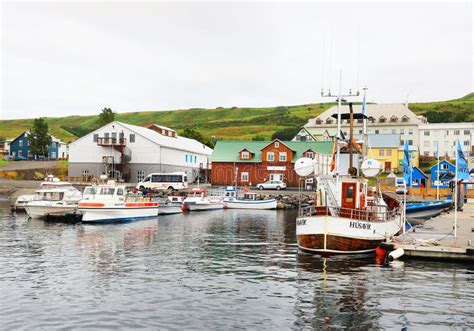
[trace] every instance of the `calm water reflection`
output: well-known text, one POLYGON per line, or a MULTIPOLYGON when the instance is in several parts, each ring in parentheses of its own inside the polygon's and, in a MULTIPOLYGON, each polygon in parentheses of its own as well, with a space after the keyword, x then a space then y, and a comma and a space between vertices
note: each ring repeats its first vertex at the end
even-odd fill
POLYGON ((299 253, 295 244, 295 213, 271 211, 216 211, 164 217, 154 220, 118 225, 73 225, 27 220, 23 214, 11 215, 8 209, 0 207, 0 317, 2 329, 23 328, 107 328, 226 329, 230 328, 283 329, 341 328, 364 329, 394 328, 425 329, 430 325, 439 328, 474 328, 474 275, 473 268, 462 265, 421 262, 399 262, 387 267, 377 266, 372 258, 350 258, 342 257, 326 259, 299 253))

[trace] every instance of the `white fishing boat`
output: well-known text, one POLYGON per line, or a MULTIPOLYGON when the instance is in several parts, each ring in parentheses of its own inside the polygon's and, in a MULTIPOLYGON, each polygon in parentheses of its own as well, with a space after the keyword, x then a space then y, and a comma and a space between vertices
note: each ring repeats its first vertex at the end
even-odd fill
POLYGON ((224 204, 222 196, 214 195, 206 190, 198 188, 195 188, 188 192, 188 196, 183 201, 183 210, 196 211, 215 210, 224 208, 224 204))
POLYGON ((84 191, 84 198, 79 202, 78 209, 82 214, 82 223, 127 222, 156 217, 158 216, 159 204, 157 201, 153 201, 148 197, 144 197, 140 194, 127 193, 125 185, 118 184, 113 181, 109 181, 108 183, 99 185, 86 187, 84 191))
POLYGON ((324 171, 313 159, 303 158, 296 161, 295 170, 300 177, 314 176, 318 186, 315 205, 301 207, 296 222, 296 235, 299 248, 304 251, 320 254, 324 256, 335 254, 356 254, 373 252, 382 242, 402 232, 404 221, 404 209, 397 200, 386 198, 379 192, 368 191, 368 181, 363 177, 375 177, 381 172, 381 165, 377 160, 366 158, 368 142, 366 124, 367 117, 363 110, 362 114, 352 114, 352 103, 349 103, 350 113, 342 115, 338 109, 338 137, 335 143, 334 164, 332 171, 324 171), (353 138, 353 118, 363 119, 364 125, 363 146, 358 145, 353 138), (342 168, 340 164, 341 148, 343 144, 348 154, 349 164, 346 175, 340 175, 342 168), (349 120, 350 126, 350 139, 344 143, 340 133, 340 126, 341 120, 349 120), (361 153, 364 160, 359 168, 357 163, 353 165, 353 152, 361 153))
POLYGON ((243 197, 238 197, 237 190, 233 187, 227 187, 225 191, 224 198, 225 207, 231 209, 251 209, 260 210, 277 209, 277 203, 276 199, 267 199, 261 200, 257 199, 257 194, 249 192, 244 192, 243 197))
POLYGON ((43 218, 48 215, 61 216, 66 214, 75 212, 78 204, 82 197, 81 192, 70 185, 71 186, 48 187, 37 190, 34 199, 26 203, 25 210, 30 218, 43 218))
MULTIPOLYGON (((70 186, 72 185, 68 182, 61 181, 59 178, 55 177, 52 175, 48 175, 43 182, 40 183, 40 185, 39 189, 46 188, 63 187, 70 186)), ((24 194, 18 196, 13 206, 14 211, 15 210, 24 210, 26 206, 27 203, 37 199, 37 198, 36 194, 24 194)))

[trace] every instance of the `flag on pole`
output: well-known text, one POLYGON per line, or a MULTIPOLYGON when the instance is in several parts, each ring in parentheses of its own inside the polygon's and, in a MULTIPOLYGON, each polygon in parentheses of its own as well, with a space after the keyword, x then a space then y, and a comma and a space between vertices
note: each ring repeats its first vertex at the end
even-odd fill
POLYGON ((366 115, 366 96, 364 92, 362 107, 361 112, 364 115, 366 115))
POLYGON ((404 179, 407 187, 411 187, 410 176, 411 178, 411 166, 408 141, 405 141, 404 152, 403 167, 404 179))
POLYGON ((458 137, 457 142, 456 154, 457 165, 456 169, 457 180, 465 180, 470 178, 469 171, 468 163, 466 158, 465 157, 458 137))

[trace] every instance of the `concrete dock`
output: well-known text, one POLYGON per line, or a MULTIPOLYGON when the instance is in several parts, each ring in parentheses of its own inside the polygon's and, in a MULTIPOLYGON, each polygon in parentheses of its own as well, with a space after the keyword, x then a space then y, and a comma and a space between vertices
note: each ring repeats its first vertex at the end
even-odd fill
POLYGON ((410 231, 405 234, 393 239, 396 247, 404 249, 404 258, 420 258, 442 260, 465 261, 463 262, 474 263, 474 202, 470 201, 463 206, 463 211, 457 211, 457 233, 455 238, 454 233, 454 209, 430 220, 426 221, 422 227, 416 227, 414 231, 410 231))

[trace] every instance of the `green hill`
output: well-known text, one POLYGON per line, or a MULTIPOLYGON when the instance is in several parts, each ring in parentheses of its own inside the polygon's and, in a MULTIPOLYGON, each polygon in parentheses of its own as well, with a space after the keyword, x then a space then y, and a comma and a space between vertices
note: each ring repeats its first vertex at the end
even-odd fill
MULTIPOLYGON (((314 118, 335 103, 322 103, 318 104, 256 108, 247 108, 235 107, 229 108, 203 109, 197 108, 184 110, 164 111, 152 111, 117 114, 116 120, 132 124, 145 126, 154 123, 170 127, 179 131, 187 127, 194 128, 207 137, 214 136, 218 139, 241 140, 249 140, 258 135, 269 140, 274 132, 299 127, 305 124, 309 118, 314 118)), ((420 103, 411 103, 408 107, 418 114, 424 114, 431 123, 442 122, 474 121, 474 92, 461 98, 447 101, 420 103)), ((46 118, 52 134, 64 141, 69 142, 89 132, 97 126, 98 116, 68 116, 66 117, 50 117, 46 118)), ((12 138, 31 127, 33 119, 20 119, 16 120, 0 120, 0 138, 12 138)))
POLYGON ((474 91, 461 98, 457 99, 437 102, 419 103, 410 103, 408 107, 416 113, 425 115, 430 123, 470 122, 474 121, 474 91))

